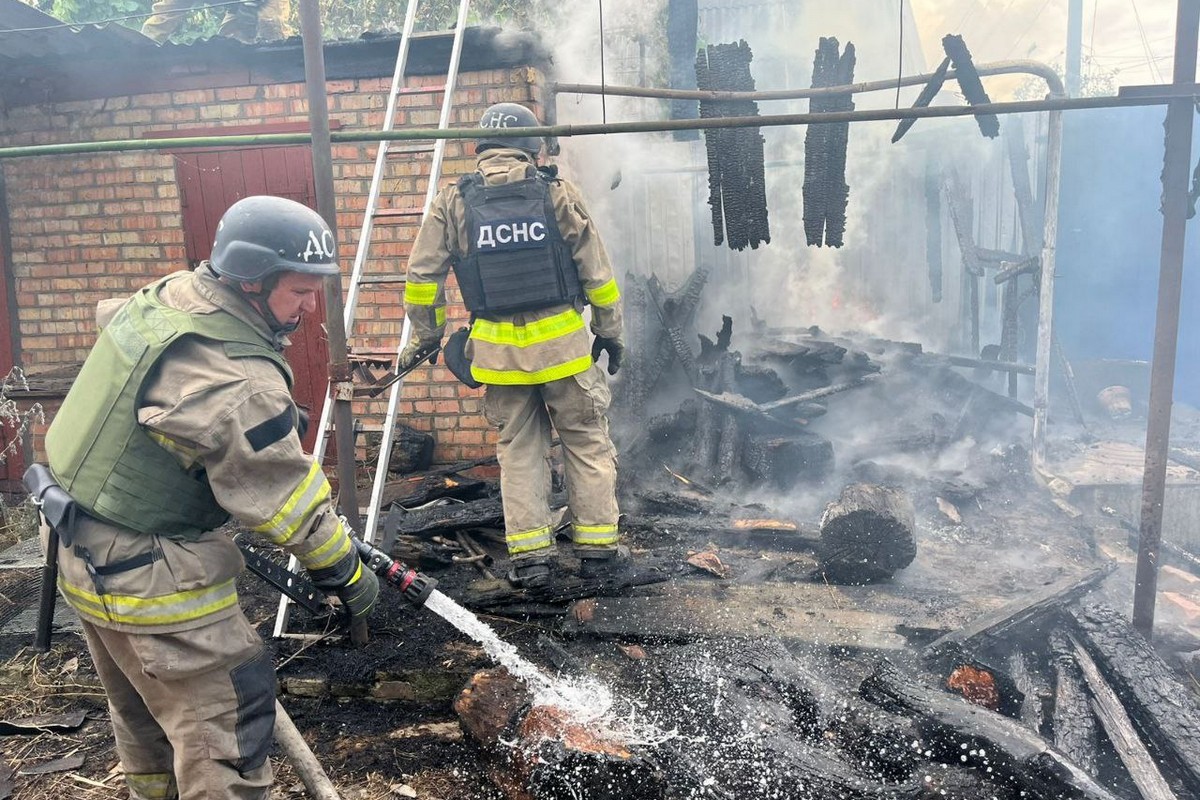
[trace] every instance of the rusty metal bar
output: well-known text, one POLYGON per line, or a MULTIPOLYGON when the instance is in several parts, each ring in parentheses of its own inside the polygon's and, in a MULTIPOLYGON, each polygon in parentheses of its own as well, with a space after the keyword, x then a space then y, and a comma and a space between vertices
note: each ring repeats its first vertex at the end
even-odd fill
MULTIPOLYGON (((1148 639, 1152 636, 1162 533, 1162 524, 1180 310, 1180 302, 1188 205, 1188 186, 1195 101, 1189 97, 1171 99, 1167 107, 1163 184, 1163 221, 1154 346, 1151 367, 1148 420, 1146 438, 1138 553, 1132 623, 1148 639)), ((1200 37, 1200 0, 1179 0, 1177 7, 1173 84, 1193 84, 1196 78, 1197 48, 1200 37)))
MULTIPOLYGON (((891 79, 827 87, 745 92, 702 90, 681 90, 643 87, 564 83, 556 82, 549 87, 551 94, 596 94, 665 99, 688 99, 712 101, 728 101, 743 100, 762 101, 800 99, 833 95, 854 94, 894 89, 898 86, 926 85, 935 76, 931 73, 904 77, 899 80, 891 79)), ((1040 62, 1025 60, 1015 60, 978 65, 977 70, 981 76, 1012 74, 1029 74, 1041 77, 1046 81, 1050 94, 1060 96, 1065 93, 1060 77, 1051 67, 1040 62)), ((952 70, 946 74, 946 80, 956 80, 956 72, 952 70)))
MULTIPOLYGON (((988 114, 996 115, 1158 105, 1167 105, 1169 98, 1156 95, 1125 96, 1002 102, 972 106, 942 106, 900 109, 886 108, 849 111, 737 117, 721 117, 691 120, 661 120, 634 122, 577 124, 497 129, 491 135, 502 138, 533 137, 562 137, 752 127, 773 127, 830 123, 961 117, 988 114)), ((0 159, 85 153, 202 148, 217 146, 265 146, 309 143, 312 137, 307 132, 122 140, 0 147, 0 159)), ((330 136, 332 142, 416 140, 464 140, 478 138, 478 127, 443 128, 393 130, 333 131, 330 136)))

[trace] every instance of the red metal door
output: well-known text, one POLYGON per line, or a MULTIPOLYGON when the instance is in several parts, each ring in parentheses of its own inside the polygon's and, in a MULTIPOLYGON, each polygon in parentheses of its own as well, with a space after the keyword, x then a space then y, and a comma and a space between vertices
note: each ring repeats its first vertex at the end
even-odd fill
MULTIPOLYGON (((193 267, 209 257, 217 224, 224 211, 237 200, 253 195, 268 194, 295 200, 315 209, 316 201, 309 146, 284 146, 255 149, 175 150, 176 173, 181 195, 187 258, 193 267)), ((327 387, 328 342, 324 334, 325 307, 321 302, 314 319, 307 319, 292 337, 292 345, 284 352, 296 375, 292 393, 298 405, 308 410, 313 423, 304 440, 305 447, 311 450, 327 387)))

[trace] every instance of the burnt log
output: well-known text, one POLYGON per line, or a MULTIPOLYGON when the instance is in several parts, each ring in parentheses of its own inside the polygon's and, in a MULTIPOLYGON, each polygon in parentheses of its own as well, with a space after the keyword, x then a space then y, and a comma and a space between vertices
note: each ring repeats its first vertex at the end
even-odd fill
POLYGON ((741 455, 742 465, 753 479, 771 484, 780 489, 790 488, 799 483, 820 483, 832 472, 834 461, 833 445, 830 441, 814 433, 799 432, 783 436, 763 434, 752 434, 747 436, 741 455))
POLYGON ((1018 716, 1021 722, 1041 736, 1046 726, 1045 717, 1045 702, 1050 694, 1049 684, 1043 679, 1031 653, 1018 649, 1012 652, 1009 657, 1009 674, 1021 699, 1018 708, 1018 716))
POLYGON ((1054 707, 1052 717, 1054 746, 1074 761, 1090 774, 1096 774, 1098 765, 1099 740, 1096 720, 1092 712, 1086 687, 1078 665, 1075 659, 1072 645, 1061 631, 1055 631, 1050 638, 1050 647, 1055 678, 1054 707))
POLYGON ((1183 797, 1200 797, 1200 705, 1193 691, 1178 680, 1170 667, 1123 615, 1108 607, 1098 605, 1071 610, 1071 621, 1080 642, 1096 663, 1106 682, 1116 693, 1172 788, 1183 797))
POLYGON ((890 712, 911 717, 935 757, 960 765, 971 766, 1016 784, 1038 797, 1079 800, 1115 800, 1115 796, 1099 784, 1080 767, 1020 723, 954 695, 926 685, 904 674, 892 663, 883 660, 861 684, 860 695, 890 712))
MULTIPOLYGON (((393 434, 393 440, 387 467, 389 474, 409 474, 426 470, 431 466, 436 440, 431 433, 419 430, 403 424, 397 424, 393 434)), ((382 437, 382 433, 367 433, 365 437, 365 455, 368 463, 377 463, 382 437)))
POLYGON ((632 800, 662 800, 666 789, 656 764, 608 731, 590 728, 574 719, 567 711, 550 705, 535 705, 533 696, 523 683, 502 668, 477 673, 452 704, 465 732, 492 756, 492 777, 506 797, 539 800, 561 800, 572 797, 620 797, 632 800))
POLYGON ((385 525, 385 531, 391 525, 396 535, 420 536, 425 538, 472 528, 485 527, 503 527, 503 509, 500 499, 486 498, 477 500, 409 511, 394 506, 385 525))
POLYGON ((818 551, 820 570, 829 581, 836 583, 868 583, 888 579, 912 562, 916 555, 915 516, 912 502, 903 491, 889 487, 860 483, 847 486, 838 499, 827 506, 821 520, 821 545, 818 551))

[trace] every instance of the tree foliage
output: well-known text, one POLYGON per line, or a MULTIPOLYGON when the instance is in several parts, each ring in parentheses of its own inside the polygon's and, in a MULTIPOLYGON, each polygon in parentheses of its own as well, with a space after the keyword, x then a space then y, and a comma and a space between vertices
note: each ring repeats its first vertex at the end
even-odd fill
MULTIPOLYGON (((323 34, 327 40, 355 39, 365 32, 398 32, 402 29, 408 0, 320 0, 323 34)), ((65 22, 77 23, 113 20, 137 30, 151 10, 154 0, 22 0, 28 4, 65 22)), ((527 27, 549 19, 553 4, 548 0, 475 0, 470 5, 468 24, 504 24, 511 27, 527 27)), ((218 0, 196 0, 196 6, 172 38, 173 42, 187 42, 215 35, 225 11, 225 6, 207 7, 218 0)), ((446 30, 456 22, 459 0, 419 0, 415 27, 417 31, 446 30)), ((293 33, 299 33, 298 0, 290 0, 289 23, 293 33)))

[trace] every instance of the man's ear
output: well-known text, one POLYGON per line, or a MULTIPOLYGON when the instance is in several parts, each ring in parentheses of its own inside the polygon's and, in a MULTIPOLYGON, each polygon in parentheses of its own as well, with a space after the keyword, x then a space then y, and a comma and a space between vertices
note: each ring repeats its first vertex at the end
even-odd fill
POLYGON ((238 285, 242 292, 249 294, 257 294, 261 292, 263 285, 261 281, 250 282, 244 281, 240 281, 238 285))

